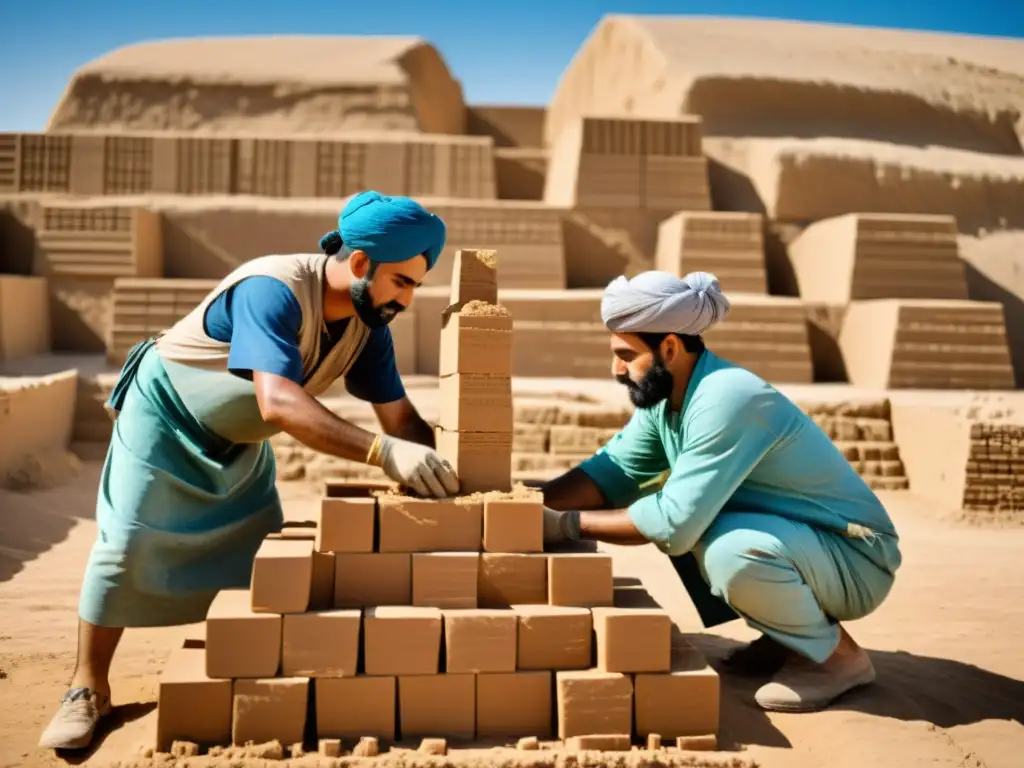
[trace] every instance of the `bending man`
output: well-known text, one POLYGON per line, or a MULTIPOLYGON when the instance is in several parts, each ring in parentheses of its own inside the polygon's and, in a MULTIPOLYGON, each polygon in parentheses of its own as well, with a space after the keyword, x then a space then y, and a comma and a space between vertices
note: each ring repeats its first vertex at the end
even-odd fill
POLYGON ((612 334, 613 374, 627 388, 636 410, 625 428, 587 461, 544 486, 546 539, 588 539, 620 544, 653 543, 670 557, 707 628, 740 617, 764 635, 726 659, 726 666, 741 672, 778 675, 757 691, 756 699, 764 709, 797 711, 821 708, 851 688, 871 682, 876 676, 870 659, 838 622, 858 619, 876 610, 889 593, 901 560, 895 528, 881 503, 823 431, 792 402, 753 373, 724 360, 705 347, 701 334, 726 315, 730 307, 713 275, 695 272, 681 279, 662 272, 646 272, 630 280, 619 277, 608 286, 602 300, 602 318, 612 334))
POLYGON ((413 293, 444 248, 446 233, 444 222, 409 198, 387 197, 371 191, 354 196, 339 215, 339 228, 321 239, 322 253, 262 257, 243 264, 222 281, 191 313, 157 338, 139 344, 130 352, 109 404, 118 414, 100 483, 97 505, 98 535, 88 563, 80 597, 78 659, 71 686, 41 740, 42 747, 75 749, 89 745, 99 719, 109 711, 109 666, 124 628, 182 625, 202 621, 215 594, 223 588, 248 587, 255 552, 267 533, 280 529, 283 511, 275 485, 275 461, 268 439, 282 430, 316 451, 382 467, 389 477, 424 495, 443 496, 458 492, 456 473, 434 450, 433 432, 408 399, 397 372, 389 321, 412 303, 413 293), (343 376, 348 392, 372 404, 384 433, 375 435, 335 416, 314 398, 343 376))

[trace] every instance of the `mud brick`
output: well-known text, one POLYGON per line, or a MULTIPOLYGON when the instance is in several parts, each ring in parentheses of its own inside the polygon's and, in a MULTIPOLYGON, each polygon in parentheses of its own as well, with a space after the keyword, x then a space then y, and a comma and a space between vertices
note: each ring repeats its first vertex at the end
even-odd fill
POLYGON ((597 654, 596 668, 603 671, 632 673, 645 672, 667 672, 671 669, 672 622, 667 612, 659 608, 624 608, 594 607, 592 611, 597 654))
POLYGON ((543 501, 542 496, 539 492, 533 500, 508 499, 485 500, 483 511, 483 548, 485 552, 516 553, 535 553, 543 551, 543 501))
POLYGON ((271 679, 239 679, 234 681, 232 740, 235 745, 242 746, 251 741, 257 744, 277 740, 283 744, 302 743, 306 722, 309 680, 305 678, 284 677, 271 679))
POLYGON ((401 735, 403 739, 417 737, 440 737, 460 739, 472 739, 475 735, 475 712, 476 676, 472 674, 437 674, 425 675, 399 676, 398 681, 399 713, 401 735))
POLYGON ((232 681, 227 679, 210 679, 206 673, 205 651, 200 648, 178 648, 170 654, 159 680, 157 720, 157 750, 169 753, 172 741, 179 740, 210 745, 226 744, 231 739, 232 681))
POLYGON ((451 609, 477 608, 477 586, 479 574, 479 553, 435 552, 431 553, 413 553, 412 558, 412 605, 451 609))
POLYGON ((334 608, 350 608, 389 605, 409 605, 411 601, 411 555, 404 553, 358 553, 334 555, 334 608))
POLYGON ((316 550, 320 552, 349 553, 365 553, 374 551, 374 542, 376 514, 376 498, 322 498, 316 533, 316 550))
POLYGON ((703 655, 685 641, 677 640, 673 646, 671 671, 666 673, 643 673, 634 675, 636 732, 642 736, 657 732, 664 738, 675 738, 681 736, 698 736, 717 733, 719 724, 720 702, 720 683, 718 674, 709 666, 703 655))
POLYGON ((476 708, 477 738, 500 737, 517 737, 523 734, 530 734, 549 740, 552 736, 552 673, 548 671, 529 671, 530 672, 482 673, 477 675, 476 708))
POLYGON ((379 498, 379 552, 480 551, 482 535, 482 503, 462 499, 451 500, 420 499, 401 496, 389 496, 379 498))
POLYGON ((439 672, 442 630, 442 614, 439 609, 427 607, 381 606, 368 608, 364 611, 364 666, 366 675, 433 675, 439 672))
POLYGON ((583 751, 631 751, 631 734, 592 734, 591 735, 570 737, 565 743, 566 750, 570 752, 583 751))
POLYGON ((436 432, 437 451, 452 464, 460 480, 460 494, 495 491, 511 491, 512 432, 454 432, 438 428, 436 432))
POLYGON ((447 610, 443 612, 444 620, 446 671, 450 673, 511 672, 516 671, 516 654, 518 618, 512 610, 471 609, 467 610, 447 610))
POLYGON ((513 321, 510 315, 480 315, 453 313, 444 318, 440 338, 439 377, 446 377, 456 374, 486 374, 508 377, 512 375, 512 359, 513 321))
MULTIPOLYGON (((315 547, 312 556, 312 580, 310 594, 309 610, 323 610, 330 609, 333 604, 334 582, 334 554, 316 551, 315 547)), ((286 521, 281 531, 267 535, 267 539, 298 539, 315 541, 317 533, 317 525, 315 521, 304 521, 300 522, 286 521)))
POLYGON ((478 605, 482 608, 507 608, 516 604, 546 603, 548 598, 547 587, 548 568, 547 555, 539 554, 505 553, 483 553, 480 558, 478 585, 478 605))
POLYGON ((703 734, 705 735, 687 736, 681 736, 676 738, 676 748, 680 750, 695 751, 717 751, 717 734, 703 734))
POLYGON ((331 738, 320 738, 318 746, 318 755, 325 757, 340 757, 342 748, 341 739, 331 738))
POLYGON ((287 677, 299 676, 310 677, 336 677, 355 676, 357 668, 361 622, 361 612, 357 609, 348 609, 285 615, 283 619, 283 629, 281 675, 287 677))
MULTIPOLYGON (((362 736, 354 746, 352 752, 352 757, 374 757, 379 755, 380 751, 378 738, 373 736, 362 736)), ((393 705, 392 710, 396 709, 393 705)))
POLYGON ((252 607, 254 611, 283 614, 305 612, 309 607, 312 585, 312 566, 313 542, 305 539, 267 539, 261 545, 254 560, 251 583, 252 607))
POLYGON ((282 632, 282 616, 275 614, 253 612, 249 590, 222 590, 216 595, 207 613, 206 626, 206 674, 212 678, 250 678, 273 677, 278 673, 281 654, 282 632))
POLYGON ((497 277, 497 256, 494 250, 482 250, 460 249, 456 251, 452 273, 450 300, 451 305, 458 305, 477 300, 497 305, 498 282, 497 277))
POLYGON ((513 429, 512 387, 510 377, 484 374, 454 374, 440 379, 439 386, 440 403, 438 424, 443 430, 470 432, 490 432, 511 433, 513 429))
POLYGON ((548 562, 548 578, 549 604, 555 605, 589 607, 613 605, 614 593, 614 582, 612 570, 612 559, 610 555, 595 553, 550 554, 548 562))
POLYGON ((314 685, 317 727, 319 736, 345 739, 369 736, 390 741, 396 737, 396 678, 392 676, 361 676, 356 677, 318 678, 314 685))
POLYGON ((518 634, 517 667, 522 670, 563 670, 586 669, 591 667, 593 651, 592 634, 592 615, 589 609, 580 607, 539 605, 514 605, 513 610, 518 617, 518 634))
POLYGON ((550 427, 532 424, 514 423, 513 428, 513 451, 517 453, 538 453, 543 454, 547 452, 550 427))
POLYGON ((583 736, 595 734, 631 734, 633 730, 633 685, 631 676, 621 673, 602 672, 593 670, 577 671, 559 671, 555 672, 558 732, 558 738, 564 740, 574 736, 583 736))

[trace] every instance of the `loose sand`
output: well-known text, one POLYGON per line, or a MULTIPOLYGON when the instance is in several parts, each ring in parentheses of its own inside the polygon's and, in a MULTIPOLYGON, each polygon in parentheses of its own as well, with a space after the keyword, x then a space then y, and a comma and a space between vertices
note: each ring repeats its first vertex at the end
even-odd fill
MULTIPOLYGON (((723 677, 722 723, 717 762, 793 768, 865 768, 879 766, 1017 768, 1024 749, 1024 572, 1019 564, 1024 532, 1019 529, 979 529, 951 522, 950 510, 939 510, 904 492, 882 495, 903 536, 905 561, 890 599, 877 614, 851 625, 852 632, 871 652, 880 677, 873 689, 851 695, 827 712, 801 715, 765 714, 750 704, 757 683, 723 677)), ((92 510, 101 465, 87 462, 79 477, 63 487, 24 494, 0 490, 0 768, 59 765, 64 761, 35 747, 39 734, 51 716, 73 669, 75 653, 76 602, 81 576, 96 529, 92 510)), ((112 677, 116 728, 106 733, 94 753, 73 762, 96 766, 135 758, 154 730, 156 681, 166 655, 182 636, 182 629, 128 631, 115 663, 112 677)), ((667 560, 650 548, 612 548, 618 575, 638 577, 686 631, 698 631, 699 624, 667 560)), ((694 638, 714 662, 737 643, 755 635, 737 622, 694 638)), ((288 517, 304 517, 315 507, 316 497, 308 484, 281 483, 288 517)), ((508 755, 466 755, 463 760, 482 764, 507 763, 508 755)), ((277 763, 253 761, 222 763, 245 767, 277 763)))

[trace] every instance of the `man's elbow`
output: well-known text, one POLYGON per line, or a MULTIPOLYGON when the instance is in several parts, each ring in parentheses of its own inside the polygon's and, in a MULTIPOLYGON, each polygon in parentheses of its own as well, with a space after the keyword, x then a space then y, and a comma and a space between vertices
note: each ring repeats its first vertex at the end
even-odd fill
POLYGON ((266 423, 282 429, 286 428, 294 411, 294 394, 291 390, 294 384, 288 380, 281 377, 264 374, 254 374, 254 382, 256 389, 257 402, 262 420, 266 423))

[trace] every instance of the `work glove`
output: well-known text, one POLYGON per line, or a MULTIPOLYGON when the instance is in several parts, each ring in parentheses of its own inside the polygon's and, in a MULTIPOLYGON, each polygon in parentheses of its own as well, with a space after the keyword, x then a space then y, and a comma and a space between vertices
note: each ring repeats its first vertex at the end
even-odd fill
POLYGON ((427 446, 386 435, 381 435, 379 448, 377 454, 377 462, 388 477, 404 486, 408 487, 421 496, 441 498, 456 495, 460 489, 457 475, 449 462, 441 457, 435 450, 427 446))
POLYGON ((578 541, 580 536, 579 511, 556 511, 544 505, 543 512, 543 535, 545 544, 559 544, 568 541, 578 541))

